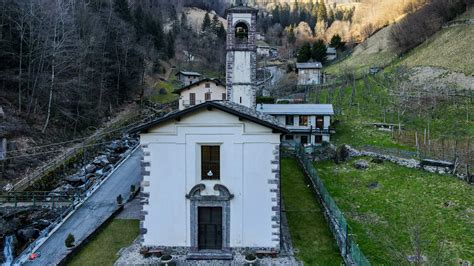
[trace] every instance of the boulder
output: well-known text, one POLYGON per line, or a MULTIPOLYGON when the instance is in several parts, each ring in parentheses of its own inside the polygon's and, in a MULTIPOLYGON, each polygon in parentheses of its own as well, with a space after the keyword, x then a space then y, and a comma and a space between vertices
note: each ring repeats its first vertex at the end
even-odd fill
POLYGON ((102 167, 110 163, 108 160, 106 155, 101 155, 97 157, 96 157, 93 162, 94 165, 100 166, 102 167))
POLYGON ((314 160, 317 161, 324 161, 331 160, 335 159, 336 155, 336 148, 334 145, 330 144, 324 144, 319 148, 314 149, 313 156, 314 160))
POLYGON ((369 163, 367 161, 363 160, 357 160, 354 164, 354 166, 355 168, 360 170, 369 168, 369 163))
POLYGON ((96 171, 97 167, 97 166, 93 164, 89 164, 84 167, 84 168, 87 174, 94 173, 96 171))
POLYGON ((84 175, 77 173, 76 174, 69 176, 65 178, 66 181, 72 183, 83 183, 87 180, 85 180, 85 175, 84 175))
POLYGON ((374 158, 370 161, 377 164, 382 164, 384 162, 383 158, 377 157, 374 158))
POLYGON ((336 152, 335 157, 334 159, 337 164, 347 161, 349 158, 357 156, 360 156, 360 152, 359 152, 348 145, 346 145, 344 144, 339 147, 336 152))
POLYGON ((379 187, 379 183, 376 181, 374 182, 369 183, 367 187, 370 189, 375 189, 379 187))

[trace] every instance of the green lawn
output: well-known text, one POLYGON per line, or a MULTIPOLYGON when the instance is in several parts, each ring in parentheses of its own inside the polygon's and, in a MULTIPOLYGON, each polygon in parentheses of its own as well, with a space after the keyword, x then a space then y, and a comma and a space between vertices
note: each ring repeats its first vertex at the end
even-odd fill
POLYGON ((151 96, 150 95, 150 100, 157 103, 166 103, 171 102, 179 98, 178 94, 172 92, 180 86, 175 85, 172 78, 172 80, 168 81, 161 81, 157 82, 154 86, 154 90, 151 96), (160 94, 160 89, 164 89, 166 90, 166 94, 160 94))
POLYGON ((297 259, 304 262, 307 265, 340 265, 343 259, 340 257, 338 248, 330 232, 327 224, 323 216, 322 211, 311 189, 307 186, 305 178, 301 170, 294 159, 282 159, 281 164, 282 194, 288 220, 292 240, 294 247, 298 249, 297 259))
POLYGON ((79 266, 90 265, 113 265, 118 258, 117 253, 121 248, 129 246, 139 235, 139 220, 123 220, 115 219, 109 223, 92 238, 90 242, 83 247, 78 254, 74 256, 68 265, 72 266, 75 265, 79 266))
POLYGON ((407 255, 413 255, 415 247, 420 247, 423 255, 427 256, 431 265, 453 265, 460 259, 474 262, 474 189, 466 183, 449 176, 428 173, 418 170, 405 168, 391 163, 376 164, 371 162, 368 170, 356 170, 352 165, 355 160, 337 165, 332 162, 317 163, 316 167, 327 188, 348 220, 353 229, 358 244, 371 263, 375 265, 387 265, 406 264, 405 259, 407 255), (419 245, 412 245, 412 239, 420 239, 419 245), (370 189, 369 184, 378 183, 378 187, 370 189))

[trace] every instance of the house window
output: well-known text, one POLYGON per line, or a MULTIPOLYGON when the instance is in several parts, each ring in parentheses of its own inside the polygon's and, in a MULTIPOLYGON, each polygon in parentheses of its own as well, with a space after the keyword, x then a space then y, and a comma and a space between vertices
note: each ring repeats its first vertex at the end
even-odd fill
POLYGON ((308 126, 308 116, 299 116, 299 126, 308 126))
POLYGON ((205 88, 210 88, 210 83, 206 83, 205 86, 205 88))
POLYGON ((226 100, 226 93, 222 93, 222 100, 226 100))
POLYGON ((285 118, 285 124, 291 126, 295 125, 294 124, 294 119, 292 115, 286 115, 285 118))
POLYGON ((316 128, 319 129, 323 129, 324 125, 324 117, 322 116, 317 116, 316 119, 316 128))
POLYGON ((202 180, 220 180, 220 146, 216 146, 202 145, 201 148, 201 176, 202 180))
POLYGON ((196 97, 195 93, 190 93, 190 105, 195 105, 196 103, 196 97))
POLYGON ((292 135, 286 135, 285 138, 285 140, 294 140, 294 136, 292 135))
POLYGON ((240 97, 240 105, 242 102, 242 97, 240 97))
POLYGON ((210 101, 211 99, 211 93, 210 92, 206 92, 205 95, 205 101, 210 101))

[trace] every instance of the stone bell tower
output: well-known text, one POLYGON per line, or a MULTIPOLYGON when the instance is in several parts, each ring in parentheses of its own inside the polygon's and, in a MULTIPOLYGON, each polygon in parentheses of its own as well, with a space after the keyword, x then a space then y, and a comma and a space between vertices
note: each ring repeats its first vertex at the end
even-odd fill
POLYGON ((252 108, 256 108, 256 22, 258 10, 247 6, 247 5, 240 4, 226 10, 227 20, 228 25, 226 51, 227 49, 226 64, 226 74, 227 94, 228 100, 252 108))

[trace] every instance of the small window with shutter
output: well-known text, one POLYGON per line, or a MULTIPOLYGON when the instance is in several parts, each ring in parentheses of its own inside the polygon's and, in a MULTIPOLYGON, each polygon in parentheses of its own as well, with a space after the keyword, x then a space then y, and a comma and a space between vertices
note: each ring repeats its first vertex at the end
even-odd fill
POLYGON ((210 101, 211 99, 211 93, 210 92, 206 92, 205 95, 205 101, 210 101))
POLYGON ((202 180, 220 180, 220 146, 212 145, 201 145, 201 176, 202 180))
POLYGON ((224 100, 225 102, 226 98, 226 93, 222 93, 222 100, 224 100))

